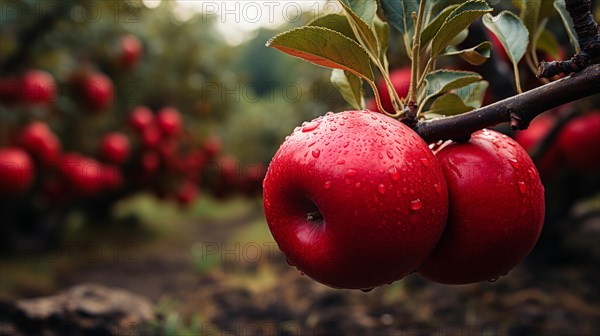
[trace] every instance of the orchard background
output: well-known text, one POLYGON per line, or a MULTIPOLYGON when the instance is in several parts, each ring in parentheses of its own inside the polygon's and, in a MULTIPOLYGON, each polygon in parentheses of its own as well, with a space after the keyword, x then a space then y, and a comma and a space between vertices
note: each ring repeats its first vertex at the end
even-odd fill
MULTIPOLYGON (((0 335, 67 334, 217 335, 481 335, 592 335, 600 329, 600 244, 599 93, 556 108, 537 117, 527 131, 514 131, 504 124, 494 129, 516 139, 534 157, 546 190, 546 219, 540 240, 524 262, 497 281, 458 286, 438 285, 413 275, 368 293, 332 289, 312 281, 287 264, 267 228, 263 214, 261 183, 269 162, 286 136, 302 123, 329 112, 351 109, 330 81, 331 71, 284 56, 264 45, 276 33, 303 25, 324 13, 342 10, 336 1, 225 2, 217 1, 0 1, 0 9, 0 293, 0 335), (118 295, 111 292, 92 309, 84 299, 74 301, 88 309, 47 313, 34 298, 55 295, 82 283, 91 292, 92 284, 125 289, 142 297, 140 304, 111 304, 118 295)), ((483 65, 474 66, 457 57, 448 57, 437 67, 477 71, 488 84, 483 105, 516 95, 512 65, 500 43, 477 22, 460 45, 468 48, 491 39, 483 65)), ((541 60, 564 60, 576 53, 553 1, 542 1, 548 20, 535 54, 541 60)), ((399 96, 405 97, 410 79, 402 75, 410 65, 400 34, 391 29, 388 58, 397 79, 399 96)), ((525 59, 519 65, 523 92, 543 85, 525 59)), ((495 15, 505 8, 519 12, 519 1, 489 1, 495 15)), ((367 106, 375 111, 371 93, 366 86, 367 106)), ((598 22, 600 7, 596 0, 592 9, 598 22)))

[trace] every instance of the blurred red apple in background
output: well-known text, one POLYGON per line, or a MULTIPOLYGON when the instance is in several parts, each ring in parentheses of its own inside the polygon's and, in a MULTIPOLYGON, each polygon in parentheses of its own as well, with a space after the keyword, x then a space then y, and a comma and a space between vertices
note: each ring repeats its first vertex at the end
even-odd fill
POLYGON ((19 148, 9 147, 11 148, 0 148, 0 196, 11 196, 23 193, 29 189, 34 179, 34 164, 27 152, 19 148))
POLYGON ((127 67, 133 67, 137 65, 141 57, 142 49, 142 45, 139 39, 135 35, 129 34, 122 37, 119 42, 120 48, 121 49, 120 60, 121 64, 127 67))
POLYGON ((40 121, 34 121, 23 129, 19 137, 19 144, 31 154, 37 161, 46 166, 58 163, 58 161, 61 150, 61 145, 57 136, 49 129, 48 125, 40 121))
POLYGON ((102 73, 91 73, 86 76, 82 82, 82 95, 85 102, 88 106, 96 110, 106 109, 113 104, 114 96, 114 88, 112 80, 102 73))
POLYGON ((157 113, 156 120, 157 125, 164 134, 168 136, 172 136, 178 134, 181 130, 181 116, 180 112, 176 109, 171 107, 166 107, 161 110, 157 113))
POLYGON ((152 124, 154 123, 154 116, 151 110, 144 106, 138 106, 133 109, 130 114, 129 119, 129 123, 131 127, 139 132, 141 132, 152 124))
POLYGON ((128 159, 130 151, 130 143, 128 138, 122 133, 116 132, 106 134, 101 140, 100 149, 101 157, 108 162, 120 165, 124 163, 128 159))
POLYGON ((558 138, 558 145, 567 160, 568 164, 574 168, 586 172, 591 172, 600 169, 600 110, 593 112, 576 118, 568 122, 562 130, 558 138))
POLYGON ((31 104, 50 103, 55 100, 57 92, 57 86, 52 76, 47 72, 39 70, 30 70, 25 72, 21 78, 20 93, 22 99, 24 103, 31 104))

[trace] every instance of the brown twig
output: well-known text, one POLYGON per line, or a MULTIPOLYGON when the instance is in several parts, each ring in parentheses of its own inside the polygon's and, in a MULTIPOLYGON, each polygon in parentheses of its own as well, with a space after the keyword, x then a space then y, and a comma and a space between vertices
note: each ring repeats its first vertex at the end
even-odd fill
POLYGON ((534 117, 548 110, 579 99, 596 94, 600 94, 600 65, 593 65, 576 74, 529 91, 464 114, 418 123, 414 129, 420 136, 428 142, 434 142, 440 140, 468 138, 475 131, 505 122, 511 122, 512 127, 518 129, 526 129, 534 117))
POLYGON ((563 61, 541 62, 538 68, 537 78, 549 78, 561 74, 569 74, 579 72, 588 66, 593 59, 600 56, 600 27, 595 21, 591 11, 592 7, 591 0, 565 0, 566 8, 570 15, 574 25, 574 29, 577 34, 581 49, 580 53, 575 55, 569 60, 563 61))

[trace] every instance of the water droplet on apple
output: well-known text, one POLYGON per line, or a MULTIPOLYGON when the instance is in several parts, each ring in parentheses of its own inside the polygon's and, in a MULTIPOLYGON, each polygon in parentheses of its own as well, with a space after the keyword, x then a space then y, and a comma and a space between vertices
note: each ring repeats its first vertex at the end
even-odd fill
POLYGON ((302 128, 302 132, 307 133, 305 132, 310 132, 316 129, 320 126, 320 122, 316 121, 311 121, 313 122, 308 123, 302 128))
POLYGON ((518 184, 519 191, 523 194, 525 194, 527 190, 527 186, 526 186, 525 182, 519 181, 518 184))
POLYGON ((362 183, 358 182, 355 184, 355 188, 358 188, 356 189, 360 188, 361 184, 362 183))
POLYGON ((375 288, 364 288, 366 289, 361 289, 361 291, 366 293, 370 292, 375 288))
POLYGON ((434 187, 437 194, 441 194, 442 190, 442 186, 440 184, 436 183, 435 185, 434 183, 434 187))
POLYGON ((330 111, 331 112, 328 112, 324 115, 326 116, 330 116, 334 115, 334 113, 330 111))
POLYGON ((314 158, 318 158, 320 156, 321 152, 319 149, 316 149, 312 151, 312 155, 314 158))
POLYGON ((400 171, 399 173, 397 169, 395 166, 392 166, 389 170, 388 172, 391 179, 395 182, 399 181, 401 177, 400 171))
POLYGON ((427 158, 421 158, 420 160, 422 164, 426 167, 429 167, 429 162, 427 158))
POLYGON ((357 171, 353 169, 349 169, 346 173, 347 178, 348 177, 352 177, 357 175, 357 171))
POLYGON ((386 153, 389 159, 393 159, 394 157, 392 153, 388 150, 387 152, 386 150, 386 153))
POLYGON ((378 153, 378 157, 381 161, 383 158, 383 154, 382 153, 378 153))
POLYGON ((488 280, 491 284, 492 283, 496 282, 499 278, 500 277, 496 277, 488 280))
POLYGON ((515 159, 510 159, 508 160, 511 165, 514 169, 519 169, 519 164, 517 160, 515 159))
POLYGON ((347 148, 349 146, 349 142, 345 142, 343 146, 345 148, 347 148))
POLYGON ((314 146, 314 145, 318 142, 315 141, 311 143, 307 146, 310 147, 314 146))
POLYGON ((340 160, 336 163, 339 165, 345 164, 345 160, 341 159, 343 160, 340 160))
POLYGON ((330 189, 331 187, 332 182, 330 181, 326 181, 324 186, 326 190, 327 189, 330 189))
POLYGON ((531 179, 535 179, 535 178, 537 175, 534 169, 530 168, 529 170, 528 168, 528 173, 531 179))
POLYGON ((332 131, 336 131, 337 129, 337 127, 333 126, 331 126, 330 129, 332 131))
POLYGON ((386 190, 386 187, 382 184, 381 183, 378 187, 378 192, 381 194, 385 194, 386 190))
POLYGON ((411 210, 416 211, 420 210, 421 209, 423 205, 420 199, 415 199, 417 200, 412 201, 410 205, 411 210))
POLYGON ((287 261, 288 265, 294 267, 292 266, 296 266, 287 258, 286 259, 286 263, 287 261))

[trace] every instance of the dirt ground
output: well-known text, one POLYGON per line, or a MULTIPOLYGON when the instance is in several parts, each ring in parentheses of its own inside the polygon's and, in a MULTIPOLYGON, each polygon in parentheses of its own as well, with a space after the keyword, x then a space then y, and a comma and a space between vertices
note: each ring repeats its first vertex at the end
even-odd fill
POLYGON ((600 268, 589 262, 563 262, 555 264, 532 257, 498 281, 461 286, 438 285, 414 276, 368 292, 330 289, 313 281, 288 265, 269 235, 259 203, 251 203, 242 210, 227 216, 212 216, 174 221, 166 232, 149 234, 141 232, 139 228, 120 230, 116 235, 113 228, 97 228, 70 238, 58 251, 47 253, 16 257, 3 257, 0 294, 14 298, 47 295, 80 283, 89 282, 128 289, 153 301, 164 322, 177 319, 181 325, 193 325, 194 334, 210 335, 597 335, 600 328, 600 268))

